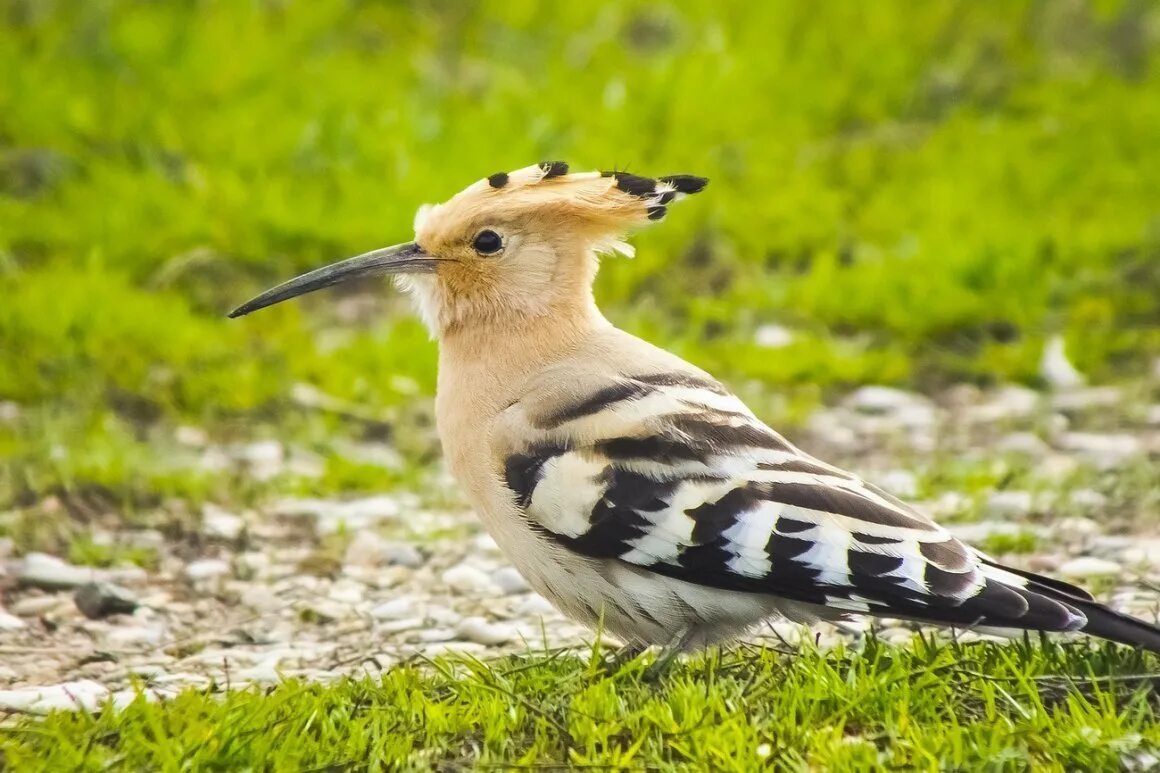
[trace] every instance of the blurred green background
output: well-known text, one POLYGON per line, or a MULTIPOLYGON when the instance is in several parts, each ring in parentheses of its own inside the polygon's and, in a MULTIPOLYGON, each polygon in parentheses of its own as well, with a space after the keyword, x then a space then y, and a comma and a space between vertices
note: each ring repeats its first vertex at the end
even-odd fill
POLYGON ((0 510, 54 498, 77 514, 114 508, 128 516, 177 502, 246 501, 277 491, 377 490, 405 482, 437 456, 429 420, 436 347, 386 283, 326 293, 233 322, 223 313, 267 285, 318 264, 409 238, 414 210, 488 174, 548 159, 567 159, 575 169, 614 167, 646 174, 695 173, 713 179, 707 193, 683 204, 664 225, 635 236, 638 258, 606 261, 596 292, 611 319, 711 369, 786 420, 856 384, 883 383, 928 390, 963 381, 1036 383, 1045 339, 1062 333, 1079 368, 1101 382, 1143 374, 1160 351, 1160 5, 1153 2, 813 2, 413 3, 344 0, 200 2, 0 0, 0 510), (264 482, 229 464, 206 465, 205 446, 277 438, 319 469, 264 482), (403 459, 386 465, 344 449, 386 439, 403 459), (755 331, 773 323, 793 331, 790 345, 764 349, 755 331))

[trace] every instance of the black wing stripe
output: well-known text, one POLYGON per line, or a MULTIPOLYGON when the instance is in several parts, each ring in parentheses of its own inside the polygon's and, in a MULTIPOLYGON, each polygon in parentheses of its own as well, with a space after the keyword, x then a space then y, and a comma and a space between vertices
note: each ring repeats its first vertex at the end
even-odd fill
POLYGON ((733 424, 727 419, 716 415, 711 411, 705 411, 698 414, 675 414, 667 417, 667 424, 686 437, 689 442, 712 451, 727 451, 742 447, 769 449, 790 452, 796 450, 788 442, 771 431, 751 423, 733 424))
POLYGON ((838 514, 875 525, 929 531, 933 531, 937 528, 925 521, 892 507, 885 506, 849 490, 809 483, 786 483, 768 483, 768 499, 788 505, 821 512, 838 514))
POLYGON ((634 381, 623 381, 601 389, 581 400, 574 402, 535 420, 533 425, 540 429, 547 430, 559 428, 564 423, 599 413, 610 408, 615 404, 638 400, 656 391, 655 387, 634 381))

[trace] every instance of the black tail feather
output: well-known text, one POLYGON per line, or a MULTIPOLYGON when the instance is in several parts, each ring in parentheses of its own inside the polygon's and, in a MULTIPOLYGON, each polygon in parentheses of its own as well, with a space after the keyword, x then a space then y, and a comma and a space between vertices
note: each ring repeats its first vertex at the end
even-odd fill
POLYGON ((1087 634, 1122 644, 1151 651, 1160 655, 1160 626, 1118 611, 1098 602, 1079 599, 1058 594, 1053 588, 1041 585, 1033 581, 1027 588, 1050 598, 1055 598, 1080 611, 1086 616, 1087 622, 1080 630, 1087 634))

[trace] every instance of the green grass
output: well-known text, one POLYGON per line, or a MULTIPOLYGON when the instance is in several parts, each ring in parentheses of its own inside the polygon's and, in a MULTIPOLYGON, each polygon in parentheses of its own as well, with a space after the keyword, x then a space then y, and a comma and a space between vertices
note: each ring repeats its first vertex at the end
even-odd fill
POLYGON ((160 705, 139 699, 123 710, 60 714, 8 728, 0 744, 9 769, 130 770, 338 770, 419 770, 564 765, 618 769, 693 770, 818 769, 1118 770, 1160 752, 1156 659, 1105 647, 1019 644, 936 644, 919 638, 911 649, 892 648, 870 638, 860 650, 778 652, 751 647, 714 653, 681 665, 658 681, 648 677, 644 658, 607 673, 597 660, 564 655, 532 655, 491 662, 449 659, 393 668, 379 678, 351 679, 324 686, 289 681, 266 691, 252 689, 223 695, 190 691, 160 705))

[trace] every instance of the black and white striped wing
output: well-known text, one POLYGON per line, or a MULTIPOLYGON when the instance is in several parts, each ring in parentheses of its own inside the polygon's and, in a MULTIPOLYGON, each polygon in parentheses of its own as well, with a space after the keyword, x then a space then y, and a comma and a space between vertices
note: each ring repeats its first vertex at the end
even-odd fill
MULTIPOLYGON (((768 594, 848 612, 865 612, 961 625, 982 624, 1067 631, 1084 624, 1082 612, 1027 588, 1028 578, 996 566, 918 512, 857 477, 811 458, 755 418, 743 403, 710 378, 672 373, 618 377, 566 399, 523 408, 521 438, 536 437, 534 443, 503 449, 504 477, 519 507, 538 528, 569 549, 592 558, 621 560, 666 576, 717 588, 768 594)), ((1090 599, 1080 590, 1058 583, 1067 593, 1090 599)))

